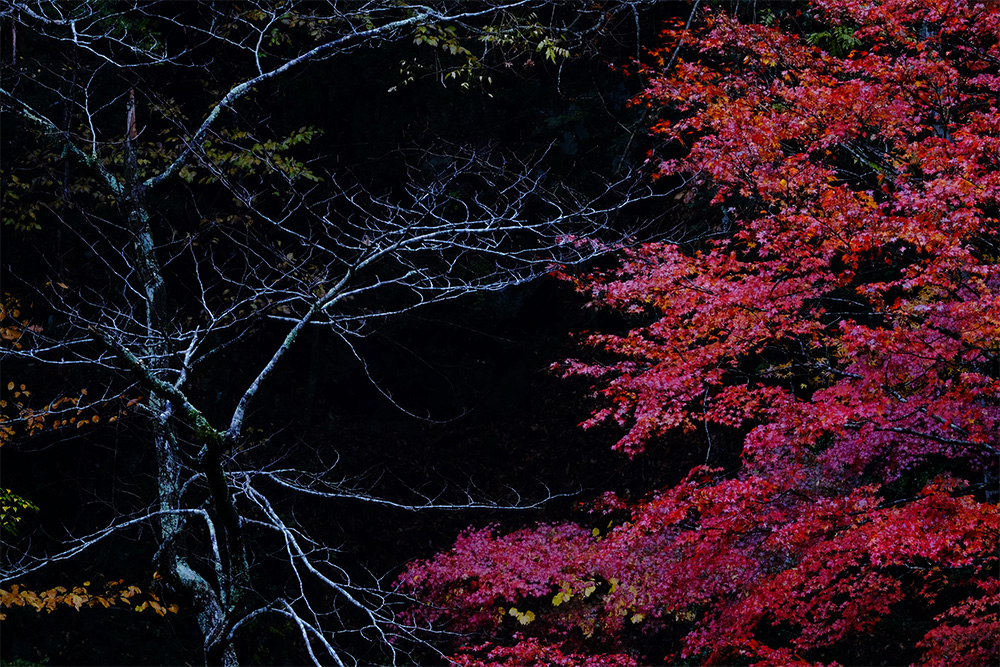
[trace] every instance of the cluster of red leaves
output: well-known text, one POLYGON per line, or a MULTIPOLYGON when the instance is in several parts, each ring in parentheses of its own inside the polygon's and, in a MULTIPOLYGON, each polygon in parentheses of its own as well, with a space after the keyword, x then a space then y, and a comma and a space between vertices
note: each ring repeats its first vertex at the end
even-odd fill
POLYGON ((557 647, 515 634, 516 643, 511 646, 495 646, 489 643, 476 647, 468 647, 465 652, 455 657, 452 663, 460 667, 633 667, 637 664, 632 657, 622 654, 593 655, 587 654, 565 653, 557 647))
MULTIPOLYGON (((484 531, 465 535, 453 551, 412 566, 400 582, 431 606, 413 612, 464 630, 488 631, 496 638, 530 630, 534 639, 508 638, 509 650, 529 651, 538 642, 600 660, 629 652, 634 627, 683 635, 679 658, 703 663, 810 664, 827 659, 856 637, 875 634, 890 615, 926 608, 925 627, 899 648, 926 664, 990 664, 1000 661, 997 483, 1000 441, 1000 116, 998 105, 1000 6, 963 0, 814 0, 807 11, 764 25, 706 11, 691 28, 668 29, 640 102, 682 117, 653 127, 668 145, 685 147, 683 158, 657 161, 659 175, 685 175, 735 222, 731 235, 702 243, 647 245, 625 253, 619 270, 576 280, 598 305, 631 313, 647 322, 624 335, 591 334, 587 342, 614 362, 569 361, 558 367, 565 373, 596 378, 605 404, 584 426, 612 420, 628 430, 616 447, 638 455, 650 438, 704 421, 749 429, 737 473, 698 467, 681 483, 632 508, 630 519, 602 539, 574 526, 549 526, 498 537, 484 531), (835 55, 808 38, 824 31, 849 36, 854 49, 835 55)), ((495 649, 470 664, 507 664, 495 649)))

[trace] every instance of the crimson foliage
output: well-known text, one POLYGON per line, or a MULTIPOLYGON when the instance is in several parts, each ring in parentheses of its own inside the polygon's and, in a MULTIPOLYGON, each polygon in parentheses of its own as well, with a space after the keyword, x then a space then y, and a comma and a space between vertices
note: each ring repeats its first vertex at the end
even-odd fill
POLYGON ((645 73, 649 85, 636 102, 673 114, 652 129, 679 158, 652 161, 658 176, 684 177, 731 226, 692 244, 655 243, 624 252, 619 270, 575 279, 596 305, 629 313, 643 323, 624 335, 594 334, 586 339, 602 361, 570 360, 558 366, 565 374, 592 377, 604 404, 583 426, 613 421, 626 429, 616 448, 637 456, 650 439, 711 423, 742 428, 746 434, 738 471, 696 467, 678 484, 631 505, 606 496, 598 505, 625 515, 606 535, 575 524, 548 525, 502 535, 486 530, 467 532, 449 552, 410 566, 399 583, 426 603, 411 612, 441 626, 488 637, 456 651, 458 664, 618 665, 650 660, 713 664, 812 664, 852 658, 933 665, 996 664, 1000 659, 997 480, 1000 416, 1000 224, 999 6, 960 0, 815 0, 802 10, 759 15, 756 23, 705 10, 688 26, 670 26, 645 73))

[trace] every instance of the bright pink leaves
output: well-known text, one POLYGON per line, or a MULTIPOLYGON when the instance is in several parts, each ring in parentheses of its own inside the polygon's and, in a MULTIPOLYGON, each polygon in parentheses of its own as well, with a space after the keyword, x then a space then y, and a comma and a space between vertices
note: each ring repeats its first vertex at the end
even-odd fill
POLYGON ((637 663, 632 657, 621 654, 588 654, 564 653, 558 645, 547 644, 531 638, 525 639, 516 635, 517 643, 512 646, 495 646, 488 643, 478 647, 466 647, 467 653, 459 654, 452 659, 453 664, 462 667, 614 667, 635 667, 637 663))
MULTIPOLYGON (((888 632, 887 617, 912 618, 913 628, 893 629, 892 646, 929 664, 992 664, 998 660, 1000 412, 1000 107, 995 92, 1000 6, 962 0, 816 0, 807 13, 752 26, 724 14, 704 14, 687 35, 682 27, 665 31, 666 44, 644 71, 650 86, 636 101, 670 115, 652 129, 684 156, 659 162, 659 176, 685 175, 723 208, 735 228, 725 240, 649 244, 624 253, 619 270, 575 279, 596 305, 641 318, 643 324, 622 335, 590 334, 585 340, 600 360, 572 360, 555 366, 565 374, 592 377, 601 405, 584 426, 611 420, 626 431, 615 447, 638 456, 649 438, 710 423, 747 428, 739 471, 693 469, 681 483, 631 507, 630 517, 608 534, 560 524, 496 537, 487 531, 463 535, 453 551, 410 568, 401 581, 433 606, 418 612, 460 628, 484 630, 501 643, 465 655, 468 664, 510 664, 516 654, 528 664, 548 646, 567 664, 586 664, 583 657, 638 655, 657 662, 669 654, 704 663, 807 664, 849 656, 856 638, 888 632), (670 71, 662 71, 682 38, 686 46, 670 71), (819 48, 838 36, 850 49, 819 48), (808 25, 807 36, 789 30, 808 25)), ((897 661, 873 649, 861 658, 897 661)))
POLYGON ((502 537, 495 537, 490 529, 467 532, 458 538, 454 548, 428 562, 411 564, 399 583, 404 589, 418 591, 434 605, 418 612, 426 621, 448 618, 460 629, 495 627, 504 622, 510 625, 527 624, 534 620, 535 612, 525 607, 521 613, 532 611, 529 619, 513 613, 509 619, 500 605, 547 596, 555 588, 566 586, 570 594, 585 589, 594 583, 590 580, 593 540, 589 531, 572 524, 561 524, 514 532, 502 537))

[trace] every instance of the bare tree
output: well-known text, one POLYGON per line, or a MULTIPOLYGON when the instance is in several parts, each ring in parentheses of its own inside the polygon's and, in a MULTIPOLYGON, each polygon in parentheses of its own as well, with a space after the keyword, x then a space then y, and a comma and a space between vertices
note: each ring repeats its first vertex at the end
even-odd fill
POLYGON ((426 304, 517 285, 549 270, 552 264, 578 262, 598 251, 572 239, 599 235, 628 202, 647 196, 628 175, 587 197, 546 180, 541 155, 516 157, 494 146, 425 145, 392 185, 367 182, 307 150, 321 128, 305 127, 278 135, 267 123, 267 96, 286 80, 310 68, 334 68, 346 53, 427 34, 460 58, 451 78, 472 77, 482 64, 447 27, 456 26, 483 49, 551 49, 552 60, 563 56, 569 38, 599 30, 604 13, 573 10, 571 23, 542 25, 534 14, 547 4, 531 1, 406 6, 398 2, 342 3, 83 3, 11 2, 0 13, 18 46, 7 55, 0 95, 6 124, 29 161, 53 169, 59 197, 41 211, 79 248, 88 249, 86 274, 67 278, 57 253, 42 253, 41 281, 18 275, 4 262, 7 285, 37 289, 49 309, 47 326, 4 345, 5 358, 58 367, 84 366, 105 384, 107 394, 142 394, 141 415, 155 459, 157 499, 84 536, 68 536, 60 549, 43 553, 5 549, 0 584, 86 551, 112 535, 153 524, 157 551, 152 566, 196 608, 207 664, 237 664, 234 640, 253 620, 267 613, 287 619, 299 632, 313 662, 347 664, 341 633, 358 633, 366 641, 382 644, 394 663, 403 644, 389 642, 390 635, 416 636, 394 612, 391 592, 376 579, 360 584, 333 560, 334 552, 278 509, 279 499, 295 493, 318 499, 352 498, 408 509, 498 507, 471 497, 456 503, 429 497, 415 503, 376 497, 342 479, 317 453, 315 467, 286 466, 281 449, 247 444, 247 421, 304 329, 313 326, 349 346, 383 320, 426 304), (222 371, 247 379, 235 402, 225 405, 204 388, 222 371), (285 567, 286 589, 266 596, 255 583, 262 569, 285 567), (232 352, 252 344, 256 350, 281 331, 265 358, 240 361, 232 352))

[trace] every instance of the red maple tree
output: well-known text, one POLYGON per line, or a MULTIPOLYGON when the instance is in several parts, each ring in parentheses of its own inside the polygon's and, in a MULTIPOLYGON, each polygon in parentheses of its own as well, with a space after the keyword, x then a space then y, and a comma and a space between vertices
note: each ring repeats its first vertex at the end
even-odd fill
POLYGON ((636 456, 651 438, 708 423, 745 429, 738 471, 696 467, 678 484, 632 505, 605 496, 598 507, 627 515, 607 535, 573 524, 542 526, 501 536, 490 529, 465 533, 450 552, 410 566, 399 583, 426 604, 412 610, 435 624, 489 638, 456 651, 458 664, 621 665, 650 660, 696 664, 804 665, 858 659, 937 665, 980 665, 1000 662, 997 483, 1000 443, 1000 79, 1000 5, 970 0, 816 0, 747 19, 706 9, 688 25, 669 26, 644 73, 649 85, 636 101, 671 116, 652 127, 674 159, 650 158, 658 176, 681 176, 721 214, 712 234, 686 244, 654 243, 624 252, 618 270, 574 278, 596 305, 622 311, 643 322, 624 335, 592 334, 585 340, 606 362, 571 360, 557 367, 566 374, 593 378, 603 405, 583 426, 612 420, 626 431, 615 447, 636 456))

